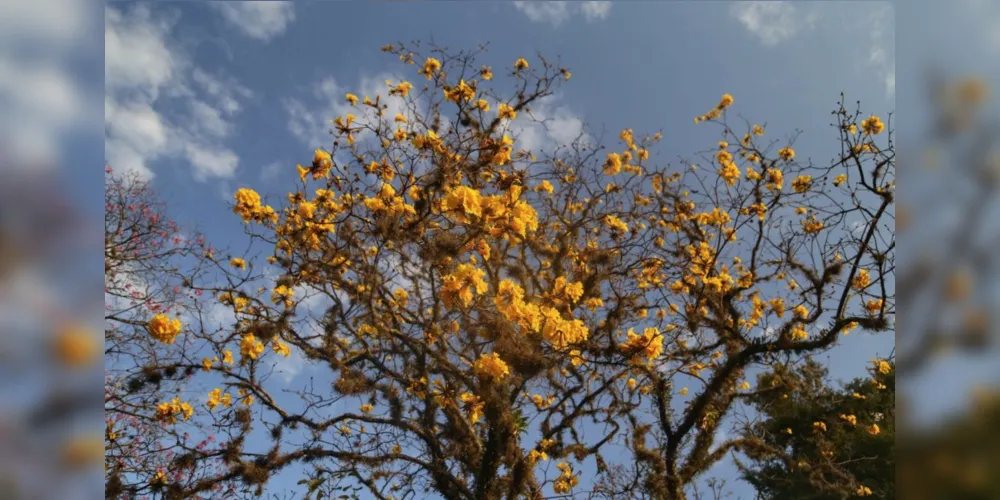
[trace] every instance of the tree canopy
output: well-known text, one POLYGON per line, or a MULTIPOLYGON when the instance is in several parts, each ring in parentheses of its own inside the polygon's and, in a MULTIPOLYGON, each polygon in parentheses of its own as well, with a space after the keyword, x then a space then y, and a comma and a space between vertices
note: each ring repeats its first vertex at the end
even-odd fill
POLYGON ((236 191, 233 210, 257 248, 269 249, 263 258, 201 247, 170 270, 190 307, 173 310, 146 308, 108 333, 128 345, 132 360, 108 409, 158 431, 144 437, 145 451, 107 457, 108 483, 121 493, 177 498, 258 495, 277 473, 301 470, 303 487, 312 497, 465 499, 573 497, 679 499, 713 465, 732 452, 759 453, 760 438, 716 439, 733 408, 764 397, 746 376, 828 348, 850 331, 891 332, 894 313, 894 149, 889 121, 841 105, 831 114, 840 155, 821 166, 803 158, 791 139, 729 115, 737 100, 727 93, 691 126, 717 126, 719 137, 696 163, 661 164, 653 158, 661 132, 624 130, 608 145, 587 133, 543 152, 520 149, 517 122, 572 77, 570 70, 541 56, 489 66, 485 50, 457 51, 414 43, 382 47, 411 71, 413 81, 386 81, 385 92, 372 96, 344 95, 353 112, 332 119, 332 148, 317 150, 288 174, 295 187, 284 200, 267 200, 249 186, 236 191), (274 362, 293 354, 328 374, 292 388, 274 383, 274 362), (200 310, 221 306, 234 321, 211 329, 200 310), (184 381, 145 392, 143 387, 174 376, 184 381))
POLYGON ((895 498, 895 369, 893 361, 879 360, 873 363, 871 377, 854 379, 841 388, 829 386, 825 367, 808 359, 804 364, 793 366, 778 366, 772 371, 758 377, 758 393, 749 399, 761 419, 746 427, 743 434, 745 438, 759 441, 762 445, 747 452, 755 464, 743 469, 745 479, 757 490, 760 499, 834 499, 868 496, 875 498, 895 498))

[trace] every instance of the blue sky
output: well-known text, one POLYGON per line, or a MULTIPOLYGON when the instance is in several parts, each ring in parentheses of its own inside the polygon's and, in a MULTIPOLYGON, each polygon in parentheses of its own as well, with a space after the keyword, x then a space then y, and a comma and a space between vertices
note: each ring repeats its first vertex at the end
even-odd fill
MULTIPOLYGON (((414 71, 378 50, 382 44, 419 39, 458 49, 491 44, 482 62, 503 68, 519 57, 559 57, 574 77, 540 111, 557 121, 550 132, 528 129, 526 138, 543 147, 588 125, 591 132, 613 137, 624 127, 641 132, 663 130, 664 140, 654 152, 665 163, 693 157, 717 141, 716 129, 694 126, 692 119, 710 108, 727 91, 735 97, 734 112, 783 136, 802 130, 795 146, 800 157, 826 163, 839 150, 830 115, 843 91, 849 103, 860 99, 866 111, 884 116, 895 109, 895 15, 889 3, 629 2, 522 3, 476 2, 411 3, 333 2, 260 3, 214 2, 109 3, 105 10, 105 156, 116 170, 137 170, 149 178, 183 226, 200 228, 218 247, 244 247, 242 225, 227 207, 236 188, 250 186, 278 201, 294 184, 296 163, 307 163, 315 147, 329 147, 326 122, 341 113, 344 92, 373 95, 388 76, 414 71)), ((894 339, 855 333, 825 357, 835 378, 860 376, 868 359, 889 354, 894 339)), ((296 386, 313 371, 287 363, 284 382, 296 386)), ((724 463, 714 473, 729 479, 737 497, 747 498, 746 487, 734 485, 732 466, 724 463)))

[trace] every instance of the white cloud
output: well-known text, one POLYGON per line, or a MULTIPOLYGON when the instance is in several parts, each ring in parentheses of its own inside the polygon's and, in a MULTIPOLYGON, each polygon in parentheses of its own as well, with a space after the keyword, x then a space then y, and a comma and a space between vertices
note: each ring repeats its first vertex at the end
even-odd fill
POLYGON ((55 159, 59 148, 59 138, 83 118, 85 109, 84 98, 70 74, 57 64, 50 61, 17 61, 0 58, 0 104, 4 109, 5 118, 0 125, 0 135, 7 143, 0 147, 5 156, 10 155, 15 163, 46 163, 55 159))
MULTIPOLYGON (((386 106, 382 119, 391 122, 396 114, 401 114, 408 118, 412 118, 412 114, 403 98, 388 95, 389 87, 386 82, 398 83, 401 79, 399 75, 386 72, 371 76, 362 76, 354 87, 342 87, 333 77, 327 77, 315 83, 311 89, 311 98, 308 103, 296 98, 287 98, 282 101, 288 116, 288 128, 292 135, 311 148, 321 147, 329 149, 335 138, 329 133, 332 128, 330 121, 337 117, 352 114, 356 115, 355 124, 371 123, 377 118, 370 107, 352 107, 346 102, 345 95, 351 93, 363 98, 367 96, 373 100, 380 96, 381 104, 386 106)), ((362 141, 370 139, 373 135, 369 134, 358 138, 362 141)))
POLYGON ((548 23, 556 28, 579 12, 588 22, 604 19, 609 15, 612 4, 610 1, 591 1, 577 2, 555 1, 514 1, 513 4, 515 8, 523 13, 533 22, 548 23))
POLYGON ((85 6, 75 0, 53 0, 45 2, 0 1, 0 72, 0 106, 4 111, 4 120, 0 121, 0 159, 3 167, 18 166, 37 168, 57 165, 66 134, 77 130, 83 119, 90 113, 98 114, 100 110, 93 106, 93 96, 85 96, 86 90, 65 62, 88 55, 81 40, 91 30, 99 30, 99 17, 91 15, 85 6))
POLYGON ((592 21, 606 18, 609 14, 612 5, 612 1, 585 1, 581 3, 581 9, 584 16, 588 21, 592 21))
POLYGON ((233 79, 220 75, 212 75, 199 68, 194 68, 191 76, 193 81, 207 94, 216 100, 217 106, 230 116, 236 114, 242 109, 238 98, 249 99, 253 97, 253 92, 240 84, 233 79))
POLYGON ((220 110, 200 100, 194 100, 190 102, 191 112, 190 119, 191 121, 190 126, 193 130, 202 132, 211 136, 218 137, 224 137, 228 135, 232 125, 224 119, 220 110))
POLYGON ((273 355, 274 363, 274 370, 282 379, 286 385, 292 382, 303 370, 306 363, 306 359, 298 348, 290 346, 290 353, 288 357, 284 357, 276 354, 273 355))
POLYGON ((252 92, 230 78, 218 73, 209 73, 193 65, 187 53, 169 43, 174 22, 170 14, 155 15, 148 5, 137 4, 126 13, 110 7, 105 8, 105 153, 109 166, 119 171, 134 171, 149 181, 153 176, 152 163, 158 159, 171 158, 186 160, 191 166, 194 179, 201 182, 211 179, 225 179, 234 177, 240 158, 222 142, 233 133, 232 116, 241 110, 240 99, 252 98, 252 92), (168 103, 166 97, 181 104, 175 110, 183 115, 172 121, 162 112, 168 103))
POLYGON ((867 31, 870 35, 870 50, 867 64, 869 69, 876 72, 877 76, 883 85, 887 96, 893 97, 895 90, 895 81, 894 32, 892 11, 893 7, 889 5, 884 5, 873 12, 868 21, 869 26, 867 31))
POLYGON ((0 2, 0 42, 11 43, 24 43, 58 45, 64 47, 78 42, 80 37, 93 27, 90 22, 98 20, 87 17, 90 10, 86 3, 75 0, 47 0, 43 2, 9 1, 0 2))
POLYGON ((789 1, 747 1, 734 3, 730 10, 730 14, 734 17, 753 35, 759 39, 764 46, 774 46, 796 35, 803 27, 810 28, 815 24, 817 17, 816 13, 804 14, 789 1))
POLYGON ((540 100, 531 108, 530 112, 521 112, 513 123, 509 124, 509 128, 516 141, 515 148, 531 150, 536 153, 544 152, 551 153, 557 148, 570 146, 579 138, 585 143, 590 142, 591 138, 587 135, 580 136, 584 131, 584 121, 569 108, 558 104, 559 96, 551 96, 540 100))
POLYGON ((194 169, 194 176, 195 180, 203 182, 211 178, 231 178, 235 173, 238 165, 239 159, 235 153, 223 147, 187 142, 184 145, 184 153, 194 169))
POLYGON ((294 6, 292 1, 227 1, 210 3, 211 7, 218 11, 226 21, 249 37, 266 42, 284 33, 289 24, 295 19, 294 6))
POLYGON ((279 162, 272 162, 261 168, 260 174, 260 179, 262 182, 266 182, 275 180, 279 178, 282 168, 282 164, 279 162))

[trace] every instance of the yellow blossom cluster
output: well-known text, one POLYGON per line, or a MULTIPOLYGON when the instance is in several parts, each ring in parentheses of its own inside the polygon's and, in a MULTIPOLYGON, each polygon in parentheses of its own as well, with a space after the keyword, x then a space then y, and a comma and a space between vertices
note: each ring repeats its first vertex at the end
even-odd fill
MULTIPOLYGON (((586 340, 589 335, 589 330, 583 321, 578 319, 565 319, 560 311, 554 307, 538 305, 524 301, 524 291, 521 287, 509 280, 501 280, 494 302, 499 312, 508 320, 520 326, 525 333, 539 332, 545 340, 550 341, 555 349, 561 350, 570 345, 586 340)), ((557 286, 562 285, 562 289, 557 292, 562 296, 578 299, 582 294, 582 283, 560 283, 557 278, 557 286)))
POLYGON ((148 329, 152 337, 158 341, 167 344, 173 344, 182 328, 181 320, 175 318, 171 319, 166 314, 157 314, 148 322, 148 329))
POLYGON ((209 393, 206 403, 210 411, 214 411, 217 406, 221 404, 225 407, 229 407, 232 402, 232 397, 228 392, 224 394, 221 388, 216 388, 209 393))
POLYGON ((464 408, 469 417, 470 422, 475 423, 481 419, 483 414, 485 404, 480 397, 474 394, 466 392, 459 396, 460 401, 464 404, 464 408))
POLYGON ((661 355, 663 351, 663 336, 657 328, 645 328, 642 334, 637 334, 630 328, 627 333, 627 340, 622 346, 623 352, 632 355, 631 362, 637 364, 653 361, 661 355))
POLYGON ((713 120, 719 118, 722 114, 722 112, 733 104, 734 98, 729 94, 724 94, 716 107, 705 114, 695 118, 694 120, 695 124, 705 121, 713 120))
POLYGON ((157 418, 169 424, 175 424, 179 415, 185 422, 193 415, 194 411, 193 407, 188 402, 183 402, 178 398, 174 398, 171 402, 160 402, 157 407, 157 418))
POLYGON ((248 188, 239 188, 234 196, 236 202, 233 208, 234 213, 238 215, 246 222, 254 221, 260 223, 267 221, 274 223, 278 221, 278 215, 273 208, 267 205, 262 205, 260 195, 255 191, 248 188))
POLYGON ((474 364, 474 372, 481 378, 499 381, 503 379, 510 374, 510 369, 506 362, 501 359, 497 353, 491 353, 482 355, 474 364))
POLYGON ((521 191, 520 186, 512 186, 506 194, 487 196, 482 196, 479 191, 467 186, 457 186, 447 191, 441 203, 441 210, 458 223, 475 223, 495 237, 505 236, 509 230, 523 238, 529 233, 538 229, 537 213, 531 205, 520 199, 521 191))
POLYGON ((560 475, 553 481, 553 491, 558 494, 565 494, 570 493, 571 489, 577 485, 579 481, 578 476, 574 474, 573 470, 571 465, 565 462, 557 464, 557 468, 561 471, 560 475))
POLYGON ((485 272, 472 264, 459 264, 454 272, 444 277, 441 289, 441 297, 446 307, 453 308, 457 305, 456 298, 460 301, 462 307, 468 307, 476 294, 482 295, 488 291, 488 284, 484 281, 485 272))
POLYGON ((240 352, 242 357, 254 360, 258 358, 265 350, 265 346, 262 342, 258 340, 256 336, 251 333, 243 337, 240 344, 240 352))

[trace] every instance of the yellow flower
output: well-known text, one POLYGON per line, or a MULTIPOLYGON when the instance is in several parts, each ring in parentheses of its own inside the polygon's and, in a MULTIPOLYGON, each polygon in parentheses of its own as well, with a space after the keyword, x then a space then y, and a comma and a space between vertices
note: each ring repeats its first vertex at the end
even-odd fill
POLYGON ((373 411, 373 405, 369 404, 365 404, 361 405, 360 410, 361 412, 367 414, 373 411))
POLYGON ((529 68, 529 64, 526 59, 522 58, 520 58, 515 61, 514 68, 517 72, 518 71, 529 68))
POLYGON ((864 269, 860 269, 855 276, 852 282, 852 287, 856 289, 861 290, 869 286, 870 282, 870 276, 868 271, 864 269))
POLYGON ((780 158, 787 161, 791 161, 795 156, 795 152, 791 147, 786 146, 786 147, 780 149, 778 154, 780 158))
POLYGON ((628 225, 623 221, 617 217, 613 215, 607 215, 604 219, 605 224, 615 233, 624 233, 628 231, 628 225))
POLYGON ((474 106, 483 112, 488 112, 490 108, 488 101, 485 99, 480 98, 476 102, 475 100, 474 106))
POLYGON ((241 355, 245 358, 256 359, 262 354, 265 349, 264 344, 257 339, 253 334, 247 334, 241 339, 240 348, 241 355))
POLYGON ((806 175, 802 175, 794 179, 792 185, 793 188, 796 193, 803 193, 809 190, 811 186, 812 182, 812 176, 806 175))
POLYGON ((479 377, 488 379, 501 380, 507 376, 510 372, 509 366, 501 359, 497 353, 490 353, 482 356, 474 363, 474 371, 479 377))
POLYGON ((288 357, 291 353, 290 349, 288 345, 280 341, 276 335, 272 340, 272 347, 275 353, 284 357, 288 357))
POLYGON ((162 470, 158 470, 152 478, 150 478, 149 483, 151 485, 161 485, 166 484, 166 473, 162 470))
POLYGON ((881 432, 880 427, 876 424, 874 423, 870 426, 869 426, 867 430, 869 434, 874 436, 879 434, 881 432))
POLYGON ((483 65, 480 71, 480 77, 484 80, 488 81, 493 78, 493 74, 492 69, 488 66, 483 65))
POLYGON ((429 57, 425 61, 421 74, 425 75, 427 80, 431 80, 433 75, 441 69, 441 62, 435 58, 429 57))
POLYGON ((229 350, 225 350, 224 352, 223 363, 224 363, 228 365, 232 365, 234 361, 233 360, 232 352, 229 350))
POLYGON ((149 332, 153 338, 165 344, 173 344, 182 328, 182 325, 179 319, 170 319, 166 314, 156 314, 150 321, 148 325, 149 332))
POLYGON ((345 95, 345 99, 353 106, 357 104, 358 98, 355 94, 348 93, 345 95))
POLYGON ((614 175, 618 174, 621 170, 622 166, 622 159, 620 155, 616 153, 608 153, 606 161, 604 165, 604 173, 607 175, 614 175))
POLYGON ((847 175, 845 174, 839 174, 834 179, 833 184, 836 188, 847 180, 847 175))
POLYGON ((718 106, 719 109, 723 109, 727 108, 733 104, 734 100, 733 96, 727 93, 723 95, 718 106))
POLYGON ((408 298, 408 293, 405 289, 399 288, 394 291, 393 295, 394 299, 399 306, 403 307, 407 304, 408 298))
POLYGON ((457 86, 450 89, 443 90, 445 98, 450 101, 457 103, 471 100, 475 95, 475 90, 462 79, 457 86))
POLYGON ((454 308, 456 298, 460 300, 463 307, 468 307, 474 298, 474 294, 484 295, 488 290, 488 286, 484 279, 485 271, 477 268, 472 264, 460 264, 455 272, 444 277, 442 287, 441 296, 447 308, 454 308))
POLYGON ((635 334, 633 329, 630 328, 627 333, 627 340, 622 346, 622 350, 628 353, 633 353, 632 363, 636 363, 642 361, 638 358, 640 355, 648 361, 651 361, 659 357, 663 351, 663 337, 657 328, 646 328, 641 335, 635 334))
POLYGON ((879 314, 877 313, 882 310, 882 299, 874 299, 870 300, 865 305, 865 310, 869 312, 867 313, 873 315, 879 314))
POLYGON ((76 368, 91 364, 96 358, 99 350, 97 337, 80 327, 73 326, 63 327, 57 334, 54 343, 55 356, 65 365, 76 368))
POLYGON ((892 369, 891 365, 885 360, 879 360, 874 363, 876 368, 879 373, 884 374, 889 374, 892 369))
POLYGON ((813 216, 808 217, 808 218, 801 221, 803 228, 804 233, 814 233, 818 232, 824 228, 824 223, 813 216))
POLYGON ((407 96, 410 91, 414 87, 411 83, 406 81, 402 81, 396 86, 390 90, 390 95, 398 95, 403 97, 407 96))
POLYGON ((857 424, 857 419, 855 415, 847 415, 841 414, 839 419, 843 420, 853 426, 857 424))
POLYGON ((685 396, 689 393, 689 389, 687 387, 683 387, 679 392, 680 395, 685 396))
POLYGON ((817 421, 813 423, 813 428, 816 430, 825 432, 826 430, 827 432, 827 427, 825 423, 817 421))
POLYGON ((480 397, 474 394, 466 392, 459 396, 460 401, 465 405, 465 410, 469 415, 469 419, 472 423, 476 423, 481 419, 485 404, 480 397))
POLYGON ((742 381, 739 387, 742 390, 748 390, 752 387, 751 386, 748 381, 742 381))
POLYGON ((792 328, 790 335, 793 340, 798 340, 800 341, 808 339, 808 333, 800 323, 796 323, 792 328))
POLYGON ((246 263, 244 259, 240 258, 234 258, 230 260, 230 265, 235 268, 241 269, 245 269, 246 267, 246 263))
POLYGON ((764 129, 761 125, 755 124, 752 128, 752 133, 757 136, 762 136, 764 133, 764 129))
POLYGON ((206 405, 209 407, 210 411, 214 411, 215 407, 221 404, 226 407, 231 406, 231 395, 227 393, 223 394, 221 388, 216 388, 209 393, 206 405))
POLYGON ((401 454, 402 450, 400 445, 399 444, 395 444, 392 449, 392 453, 395 455, 397 455, 401 454))
POLYGON ((797 305, 793 310, 793 314, 798 317, 802 319, 807 319, 809 315, 808 309, 803 305, 797 305))
POLYGON ((627 386, 630 390, 634 390, 635 389, 637 385, 637 381, 633 378, 629 378, 627 382, 627 386))
POLYGON ((540 184, 535 187, 535 192, 545 192, 550 194, 554 192, 554 188, 552 184, 547 180, 543 180, 540 184))
POLYGON ((873 494, 871 489, 869 487, 862 485, 860 485, 856 491, 857 496, 870 496, 873 494))
POLYGON ((873 114, 866 119, 862 121, 862 128, 866 134, 872 135, 876 135, 880 133, 884 130, 884 123, 880 120, 881 119, 873 114))
POLYGON ((498 110, 498 114, 500 118, 513 120, 516 119, 517 113, 513 107, 505 103, 500 103, 498 110))

